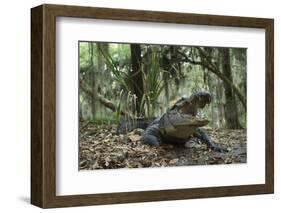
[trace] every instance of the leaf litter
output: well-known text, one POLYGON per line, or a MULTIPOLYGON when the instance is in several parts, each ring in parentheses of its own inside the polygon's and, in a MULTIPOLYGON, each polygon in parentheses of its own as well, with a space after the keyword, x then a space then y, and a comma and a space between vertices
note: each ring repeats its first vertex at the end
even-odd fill
POLYGON ((141 134, 144 130, 137 129, 124 135, 116 135, 116 125, 108 125, 104 124, 100 125, 92 124, 88 124, 80 133, 79 137, 80 141, 79 146, 79 169, 82 170, 107 169, 128 168, 162 167, 177 166, 200 165, 223 164, 229 164, 246 163, 247 156, 246 135, 246 130, 244 129, 239 130, 221 129, 205 129, 214 142, 224 149, 228 150, 228 152, 214 152, 196 138, 192 138, 183 146, 171 144, 163 144, 159 147, 153 147, 142 143, 142 138, 141 134))

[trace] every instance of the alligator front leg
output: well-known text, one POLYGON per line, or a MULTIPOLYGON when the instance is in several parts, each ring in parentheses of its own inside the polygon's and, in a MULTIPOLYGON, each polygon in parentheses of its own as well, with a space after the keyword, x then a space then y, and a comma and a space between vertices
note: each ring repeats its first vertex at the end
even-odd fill
POLYGON ((219 152, 227 151, 223 149, 216 145, 212 140, 202 128, 197 128, 196 130, 195 137, 196 137, 206 144, 209 147, 213 150, 219 152))
POLYGON ((142 136, 142 139, 143 143, 154 146, 159 146, 161 145, 160 132, 159 128, 159 124, 156 124, 149 126, 144 132, 142 136))

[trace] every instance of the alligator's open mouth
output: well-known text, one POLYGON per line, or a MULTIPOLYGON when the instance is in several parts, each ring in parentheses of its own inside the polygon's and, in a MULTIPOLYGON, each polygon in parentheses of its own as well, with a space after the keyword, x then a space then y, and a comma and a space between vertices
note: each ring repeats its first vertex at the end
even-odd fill
POLYGON ((211 95, 207 92, 200 92, 193 94, 190 98, 182 99, 177 104, 178 108, 177 112, 178 116, 176 115, 173 116, 172 120, 176 122, 172 122, 177 126, 186 125, 203 126, 207 124, 209 122, 205 116, 201 113, 200 114, 200 109, 202 109, 211 102, 211 95))
POLYGON ((192 116, 198 116, 198 111, 199 109, 203 109, 207 104, 210 104, 211 100, 211 96, 209 93, 205 92, 198 92, 200 93, 196 93, 189 98, 189 100, 185 101, 180 108, 179 112, 182 114, 188 114, 192 116))

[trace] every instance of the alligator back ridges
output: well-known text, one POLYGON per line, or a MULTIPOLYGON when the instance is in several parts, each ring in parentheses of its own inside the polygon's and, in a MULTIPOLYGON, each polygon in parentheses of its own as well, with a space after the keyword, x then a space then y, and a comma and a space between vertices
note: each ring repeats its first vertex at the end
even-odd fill
POLYGON ((137 118, 135 119, 122 117, 117 127, 117 134, 126 134, 126 133, 138 128, 145 129, 156 119, 154 118, 137 118))

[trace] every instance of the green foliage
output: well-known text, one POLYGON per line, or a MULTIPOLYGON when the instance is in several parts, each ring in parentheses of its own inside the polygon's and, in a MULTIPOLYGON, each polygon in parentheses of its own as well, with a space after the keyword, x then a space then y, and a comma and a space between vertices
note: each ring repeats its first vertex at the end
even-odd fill
POLYGON ((119 119, 118 118, 113 116, 113 117, 97 118, 91 120, 90 123, 95 124, 100 124, 98 125, 103 124, 117 124, 119 123, 119 119))
POLYGON ((156 107, 159 95, 160 95, 164 87, 162 75, 164 71, 162 69, 160 66, 160 53, 158 52, 152 52, 149 57, 147 63, 147 67, 149 67, 149 70, 142 70, 144 82, 144 96, 142 97, 141 106, 145 113, 144 114, 148 117, 153 117, 154 115, 154 110, 156 107))
POLYGON ((114 76, 116 81, 121 85, 128 91, 130 90, 130 85, 128 82, 129 77, 127 72, 119 68, 121 67, 118 66, 118 62, 108 53, 103 50, 104 49, 98 48, 98 51, 101 53, 105 60, 105 62, 107 66, 111 72, 113 76, 114 76))
POLYGON ((79 51, 80 67, 86 67, 88 64, 89 57, 88 50, 88 43, 86 42, 79 42, 79 51))
POLYGON ((110 44, 109 54, 111 55, 115 62, 115 63, 119 65, 120 69, 122 69, 122 67, 126 67, 127 68, 130 63, 130 48, 129 44, 110 44))
POLYGON ((91 63, 91 58, 89 52, 89 42, 79 42, 79 57, 80 69, 83 68, 81 69, 88 67, 91 63))
POLYGON ((239 117, 239 121, 241 125, 243 128, 247 128, 247 115, 244 111, 243 113, 241 113, 239 117))
MULTIPOLYGON (((140 106, 141 114, 147 117, 154 117, 164 112, 171 104, 170 102, 176 100, 182 96, 188 96, 195 92, 202 91, 212 91, 214 95, 213 105, 202 109, 200 112, 210 118, 224 120, 225 118, 218 118, 218 111, 219 106, 223 108, 225 100, 224 95, 217 96, 216 88, 223 90, 223 82, 215 75, 202 66, 190 63, 185 60, 184 55, 192 60, 196 61, 200 60, 197 49, 193 47, 184 47, 164 45, 150 45, 142 44, 141 49, 140 73, 142 73, 143 85, 143 96, 141 97, 140 106), (206 76, 210 76, 211 82, 207 81, 206 76), (167 58, 164 66, 163 57, 167 58), (180 55, 176 54, 178 50, 182 53, 180 55)), ((79 42, 80 79, 91 88, 93 92, 97 93, 112 103, 115 107, 115 112, 100 103, 98 99, 93 100, 86 91, 80 90, 80 100, 81 114, 82 118, 88 120, 93 118, 89 115, 94 111, 90 109, 95 107, 95 119, 91 121, 95 123, 112 122, 118 121, 122 115, 136 117, 136 97, 132 92, 132 85, 137 88, 140 83, 133 80, 131 70, 131 57, 130 44, 79 42)), ((230 53, 233 78, 233 82, 246 97, 246 49, 231 49, 230 53)), ((200 48, 206 50, 211 57, 211 61, 219 63, 219 48, 200 48)), ((242 126, 246 128, 246 120, 247 114, 238 100, 239 120, 242 126)))

